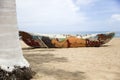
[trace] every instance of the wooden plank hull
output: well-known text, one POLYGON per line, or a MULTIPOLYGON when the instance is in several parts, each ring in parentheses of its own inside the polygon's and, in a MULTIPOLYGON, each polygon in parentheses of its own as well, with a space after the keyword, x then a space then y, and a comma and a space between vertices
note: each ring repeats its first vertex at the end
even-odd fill
POLYGON ((64 35, 51 35, 47 34, 49 35, 45 34, 35 34, 22 31, 19 31, 19 35, 20 35, 22 40, 29 46, 33 47, 37 48, 35 47, 46 48, 69 48, 84 47, 98 47, 108 42, 114 37, 115 33, 111 32, 111 33, 100 34, 96 34, 87 36, 79 37, 81 36, 64 35))

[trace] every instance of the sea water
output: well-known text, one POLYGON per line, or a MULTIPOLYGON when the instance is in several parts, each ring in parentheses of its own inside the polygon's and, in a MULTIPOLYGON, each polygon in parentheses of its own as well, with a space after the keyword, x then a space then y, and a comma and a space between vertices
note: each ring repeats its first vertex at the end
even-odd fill
MULTIPOLYGON (((60 34, 67 34, 80 35, 82 36, 91 34, 102 33, 106 33, 111 31, 75 31, 73 32, 60 32, 60 34)), ((118 38, 119 37, 120 39, 120 31, 114 31, 115 33, 115 37, 118 38)))
MULTIPOLYGON (((72 32, 67 31, 69 32, 66 31, 62 32, 64 31, 56 32, 52 31, 54 32, 45 32, 45 34, 66 34, 70 35, 68 34, 73 35, 81 35, 82 36, 92 34, 96 34, 97 32, 97 34, 101 33, 105 33, 110 32, 112 31, 70 31, 72 32)), ((112 32, 115 32, 115 36, 116 38, 120 38, 120 31, 114 31, 112 32)), ((42 35, 42 32, 38 32, 36 33, 41 33, 42 35)), ((43 33, 44 33, 44 32, 43 31, 43 33)))
MULTIPOLYGON (((108 31, 81 31, 79 32, 74 32, 74 34, 78 34, 85 35, 90 34, 103 33, 110 32, 108 31)), ((115 37, 119 37, 120 39, 120 31, 116 31, 115 33, 115 37)))

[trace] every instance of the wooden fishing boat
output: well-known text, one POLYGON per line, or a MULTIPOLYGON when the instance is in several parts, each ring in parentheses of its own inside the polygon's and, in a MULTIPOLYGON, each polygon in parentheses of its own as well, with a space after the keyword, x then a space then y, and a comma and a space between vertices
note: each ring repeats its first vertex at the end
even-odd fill
POLYGON ((32 47, 36 48, 40 47, 38 48, 70 48, 75 47, 73 48, 78 47, 100 47, 102 45, 107 43, 114 37, 115 33, 113 32, 106 33, 94 34, 83 36, 75 35, 77 36, 73 35, 67 35, 63 34, 65 35, 57 34, 45 34, 31 33, 23 31, 19 31, 19 34, 21 38, 27 45, 32 47))

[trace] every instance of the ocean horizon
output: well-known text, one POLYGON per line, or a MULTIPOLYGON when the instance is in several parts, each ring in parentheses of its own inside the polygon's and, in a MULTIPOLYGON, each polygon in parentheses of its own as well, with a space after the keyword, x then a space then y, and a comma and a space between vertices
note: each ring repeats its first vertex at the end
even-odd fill
MULTIPOLYGON (((82 31, 78 32, 75 32, 75 34, 85 35, 88 34, 93 34, 98 33, 102 33, 111 32, 109 31, 82 31)), ((116 31, 118 32, 115 32, 115 36, 116 38, 119 37, 120 39, 120 31, 116 31)), ((114 32, 114 31, 113 30, 113 32, 114 32)))
MULTIPOLYGON (((74 31, 68 32, 64 32, 60 31, 62 32, 55 32, 49 33, 51 32, 44 32, 47 34, 67 34, 78 35, 82 35, 91 34, 102 33, 111 32, 115 32, 115 36, 116 38, 119 37, 120 39, 120 31, 74 31)), ((40 31, 39 33, 41 33, 40 31)))

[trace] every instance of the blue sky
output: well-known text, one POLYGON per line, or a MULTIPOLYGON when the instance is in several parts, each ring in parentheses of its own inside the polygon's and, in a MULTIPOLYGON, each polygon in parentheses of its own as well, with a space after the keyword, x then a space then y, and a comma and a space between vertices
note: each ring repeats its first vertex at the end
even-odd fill
POLYGON ((16 0, 18 24, 19 29, 21 30, 33 32, 50 33, 68 32, 89 31, 120 31, 120 0, 16 0))

